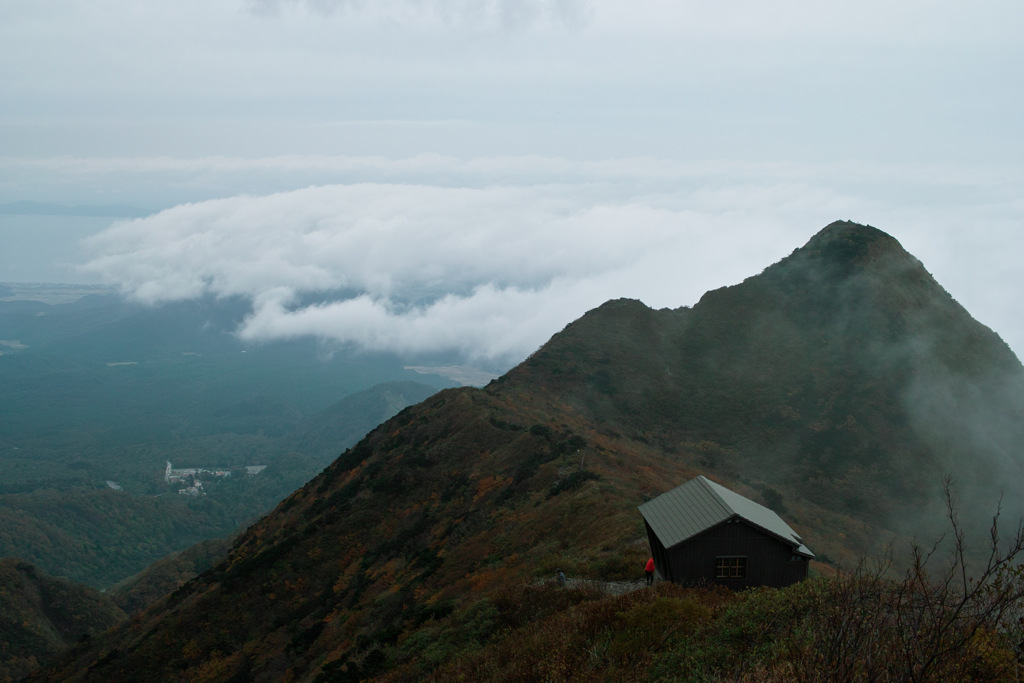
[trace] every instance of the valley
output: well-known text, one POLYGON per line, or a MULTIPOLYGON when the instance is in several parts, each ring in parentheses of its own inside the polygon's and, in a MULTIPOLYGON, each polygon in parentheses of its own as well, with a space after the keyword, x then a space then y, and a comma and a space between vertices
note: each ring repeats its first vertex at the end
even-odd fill
POLYGON ((29 561, 48 573, 105 588, 142 570, 151 562, 203 540, 227 536, 267 511, 380 421, 451 382, 441 377, 403 370, 401 359, 337 353, 329 360, 312 344, 284 344, 249 348, 230 335, 231 323, 242 310, 230 302, 153 309, 127 302, 98 287, 7 284, 0 302, 0 336, 19 340, 5 345, 0 365, 0 555, 29 561), (172 460, 182 469, 201 469, 209 463, 241 476, 218 478, 169 489, 165 464, 172 460))

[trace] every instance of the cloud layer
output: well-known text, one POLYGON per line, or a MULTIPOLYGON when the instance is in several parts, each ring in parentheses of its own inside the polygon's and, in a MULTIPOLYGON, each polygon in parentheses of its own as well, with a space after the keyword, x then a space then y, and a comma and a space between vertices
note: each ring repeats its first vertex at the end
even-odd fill
POLYGON ((376 0, 369 2, 362 0, 248 0, 248 7, 255 13, 261 15, 275 15, 285 9, 300 7, 327 15, 334 13, 368 15, 379 20, 406 22, 428 19, 440 20, 449 26, 498 27, 507 30, 524 30, 539 24, 579 28, 591 22, 594 12, 593 0, 376 0))
MULTIPOLYGON (((287 191, 182 204, 142 219, 119 222, 86 242, 91 256, 85 269, 150 304, 206 296, 243 296, 252 302, 252 313, 237 332, 252 341, 311 336, 374 349, 414 353, 456 350, 471 358, 507 363, 521 359, 567 323, 610 298, 633 297, 655 307, 691 306, 708 289, 735 283, 788 254, 831 220, 851 219, 874 224, 899 237, 975 315, 1016 344, 1024 336, 1011 321, 1013 296, 994 296, 1022 278, 1021 267, 1006 259, 1024 208, 1014 192, 1016 177, 1005 169, 911 165, 690 164, 644 159, 584 163, 541 157, 460 160, 429 156, 402 160, 321 158, 193 161, 187 172, 215 166, 223 173, 320 173, 378 177, 377 182, 327 184, 287 191)), ((181 164, 155 160, 78 160, 69 166, 94 173, 179 173, 181 164)))
POLYGON ((631 203, 593 205, 581 188, 533 187, 458 188, 419 185, 359 184, 316 187, 258 197, 244 196, 179 206, 143 219, 118 223, 87 242, 95 256, 85 268, 117 283, 134 297, 150 304, 205 295, 250 297, 255 311, 239 332, 248 339, 267 339, 311 335, 381 349, 415 352, 458 349, 473 357, 514 358, 527 354, 573 317, 611 297, 665 292, 689 264, 685 226, 677 212, 631 203), (325 301, 306 305, 311 295, 320 295, 325 301), (674 252, 679 260, 663 259, 674 252))

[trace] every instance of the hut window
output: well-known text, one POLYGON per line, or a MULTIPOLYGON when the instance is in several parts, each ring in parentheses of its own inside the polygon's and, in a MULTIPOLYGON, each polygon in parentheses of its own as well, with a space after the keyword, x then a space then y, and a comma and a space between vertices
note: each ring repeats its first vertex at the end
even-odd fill
POLYGON ((716 579, 744 579, 746 575, 746 557, 716 557, 716 579))

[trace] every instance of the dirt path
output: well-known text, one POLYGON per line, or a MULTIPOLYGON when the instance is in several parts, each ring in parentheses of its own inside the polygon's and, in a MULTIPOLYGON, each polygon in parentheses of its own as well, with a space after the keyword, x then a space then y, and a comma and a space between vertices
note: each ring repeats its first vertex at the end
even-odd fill
POLYGON ((645 582, 642 578, 635 581, 605 581, 574 578, 567 578, 565 586, 571 588, 578 588, 591 587, 596 588, 610 595, 620 595, 641 589, 645 586, 645 582))

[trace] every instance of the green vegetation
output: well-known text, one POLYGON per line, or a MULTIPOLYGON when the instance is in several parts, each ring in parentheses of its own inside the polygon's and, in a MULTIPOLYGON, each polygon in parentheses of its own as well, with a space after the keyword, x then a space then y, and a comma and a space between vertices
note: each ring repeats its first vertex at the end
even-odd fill
POLYGON ((161 598, 177 589, 225 558, 231 546, 232 539, 211 539, 196 544, 182 551, 174 553, 155 562, 138 574, 118 583, 106 592, 111 598, 128 616, 139 613, 161 598))
POLYGON ((567 491, 571 491, 579 487, 586 481, 600 479, 600 476, 595 473, 588 470, 579 470, 571 473, 566 477, 556 482, 549 491, 548 497, 554 496, 567 491))
POLYGON ((380 422, 433 393, 437 388, 409 381, 375 384, 382 379, 409 378, 396 359, 339 352, 329 359, 310 342, 247 347, 226 331, 245 312, 238 302, 201 302, 148 310, 113 297, 93 295, 69 304, 49 305, 33 301, 0 302, 0 336, 19 343, 0 349, 0 556, 22 558, 51 573, 103 588, 143 570, 148 564, 205 539, 228 536, 277 504, 380 422), (259 476, 206 480, 207 496, 188 500, 162 480, 166 460, 178 467, 224 467, 237 470, 246 465, 267 465, 259 476), (113 492, 105 482, 112 481, 121 489, 113 492))
POLYGON ((77 643, 87 643, 90 638, 122 621, 126 616, 110 599, 93 589, 51 577, 27 563, 10 559, 0 559, 0 683, 17 680, 67 646, 77 643))
POLYGON ((213 536, 230 534, 235 527, 227 523, 217 523, 223 516, 215 497, 198 500, 188 500, 176 495, 159 498, 137 497, 107 489, 91 490, 70 489, 62 491, 48 490, 16 495, 0 496, 0 551, 10 555, 16 553, 22 559, 82 583, 111 583, 166 555, 169 548, 184 547, 213 536))
POLYGON ((969 544, 980 517, 986 530, 1001 487, 1019 487, 1019 445, 1024 443, 1024 369, 998 337, 973 321, 893 239, 872 229, 841 222, 828 227, 795 254, 739 285, 709 293, 692 309, 653 311, 634 301, 611 301, 569 326, 524 363, 484 389, 448 389, 402 411, 374 430, 236 538, 226 557, 114 631, 98 636, 34 675, 36 680, 76 678, 169 680, 632 680, 999 680, 1013 661, 1021 599, 1020 538, 987 551, 969 544), (962 518, 935 555, 919 550, 893 564, 845 571, 813 563, 814 579, 782 590, 729 591, 663 585, 610 596, 640 581, 649 549, 637 505, 700 473, 718 479, 743 495, 787 508, 787 520, 815 552, 849 566, 914 537, 934 538, 946 519, 941 474, 954 474, 962 518), (551 583, 558 568, 570 578, 566 588, 551 583), (937 562, 950 549, 953 563, 937 562))
MULTIPOLYGON (((543 680, 700 681, 863 681, 870 680, 937 681, 962 680, 985 681, 1013 680, 1020 629, 997 619, 978 619, 976 614, 951 617, 956 604, 932 605, 934 612, 894 596, 910 588, 904 581, 874 581, 864 576, 814 578, 784 589, 761 588, 738 593, 719 588, 683 588, 668 583, 616 597, 588 595, 577 604, 511 629, 509 616, 497 610, 490 619, 493 626, 475 639, 463 635, 468 629, 455 614, 397 646, 383 648, 379 660, 387 681, 445 680, 539 681, 543 680), (425 631, 430 645, 419 650, 419 634, 425 631), (901 630, 909 622, 919 631, 901 630)), ((559 598, 558 592, 580 593, 576 590, 548 587, 538 596, 520 594, 519 600, 559 598)))
MULTIPOLYGON (((910 565, 901 578, 892 578, 891 558, 847 571, 831 571, 783 589, 759 588, 734 593, 722 587, 685 588, 667 583, 615 598, 594 595, 592 587, 574 591, 551 585, 515 590, 515 597, 498 604, 514 606, 513 612, 532 611, 529 619, 516 621, 499 609, 491 616, 491 630, 475 640, 463 640, 439 663, 436 649, 420 653, 403 645, 384 649, 381 662, 390 664, 385 680, 506 680, 823 681, 999 681, 1015 679, 1024 636, 1024 570, 1019 561, 1024 548, 1024 527, 1018 526, 1014 538, 1000 544, 997 516, 993 521, 986 563, 968 569, 965 536, 946 488, 951 542, 944 562, 937 559, 938 544, 929 550, 914 546, 910 565), (579 603, 566 602, 567 593, 578 593, 579 603)), ((434 644, 451 643, 444 635, 463 628, 457 613, 430 628, 434 644)))

